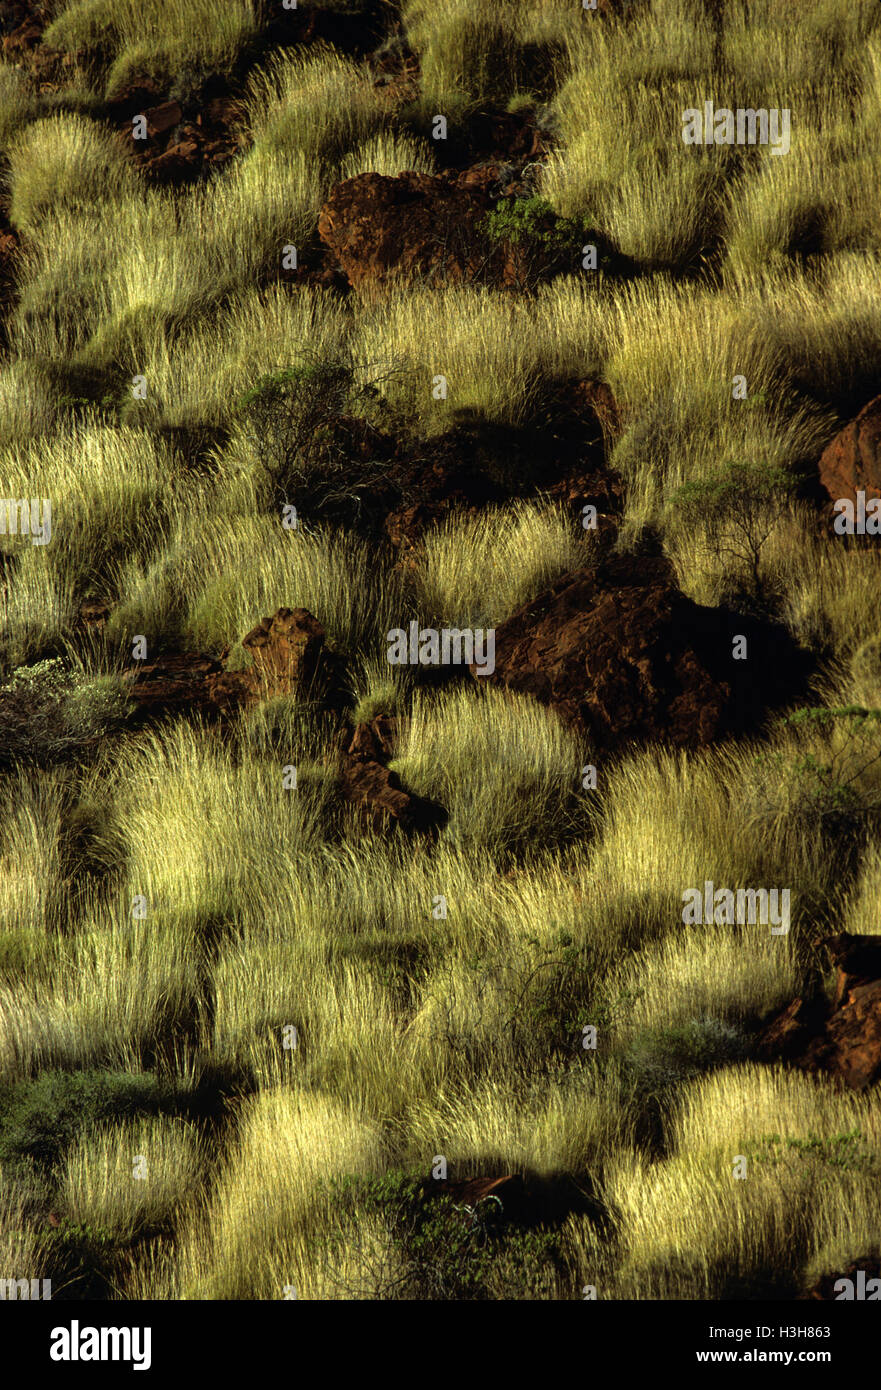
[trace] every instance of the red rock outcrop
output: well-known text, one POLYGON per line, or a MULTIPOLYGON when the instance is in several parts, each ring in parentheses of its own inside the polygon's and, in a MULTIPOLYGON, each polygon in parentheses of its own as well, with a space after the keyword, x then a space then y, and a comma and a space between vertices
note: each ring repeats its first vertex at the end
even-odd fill
POLYGON ((252 667, 242 671, 227 671, 228 647, 218 660, 201 654, 172 655, 133 666, 123 677, 131 699, 146 714, 193 709, 208 716, 229 715, 262 699, 299 692, 324 693, 334 674, 334 664, 325 649, 325 630, 308 610, 283 608, 264 620, 242 639, 242 646, 252 655, 252 667))
POLYGON ((263 698, 290 694, 311 686, 320 676, 326 661, 324 628, 308 610, 281 608, 271 617, 266 618, 242 639, 242 645, 250 654, 253 661, 252 674, 254 693, 263 698))
POLYGON ((335 186, 318 219, 319 237, 335 256, 353 289, 370 292, 417 278, 443 279, 451 284, 476 278, 486 259, 486 250, 477 231, 477 223, 491 205, 484 194, 457 186, 447 178, 407 171, 395 177, 366 172, 335 186))
POLYGON ((756 1040, 756 1054, 760 1060, 787 1062, 803 1070, 830 1074, 838 1078, 851 1089, 861 1091, 881 1080, 881 937, 863 936, 842 933, 823 942, 838 970, 833 998, 796 999, 764 1024, 756 1040))
POLYGON ((408 792, 402 787, 399 778, 384 765, 392 754, 397 726, 397 720, 379 716, 369 724, 359 724, 356 728, 343 761, 340 786, 344 799, 361 813, 362 819, 377 831, 395 825, 405 830, 431 831, 444 823, 447 813, 436 803, 408 792))
POLYGON ((113 101, 108 114, 118 131, 123 147, 151 183, 177 185, 194 181, 210 169, 217 169, 230 161, 244 146, 245 138, 238 128, 241 108, 232 96, 217 96, 210 99, 194 97, 184 102, 174 99, 161 99, 161 94, 148 78, 138 79, 113 101), (147 126, 147 139, 133 140, 132 119, 144 115, 147 126))
POLYGON ((139 663, 124 673, 122 678, 128 694, 140 713, 147 715, 192 711, 209 716, 218 712, 212 689, 212 679, 223 674, 222 664, 216 659, 198 653, 184 653, 159 657, 155 660, 139 663))
POLYGON ((18 237, 14 230, 6 224, 4 219, 0 215, 0 317, 4 314, 14 297, 14 286, 16 274, 15 260, 18 244, 18 237))
POLYGON ((849 990, 842 1005, 830 1017, 823 1032, 811 1041, 800 1060, 805 1069, 829 1072, 840 1077, 849 1088, 862 1091, 881 1079, 881 978, 871 982, 849 990))
POLYGON ((866 499, 881 497, 881 394, 869 402, 859 413, 828 445, 819 461, 820 482, 831 500, 847 499, 855 503, 857 491, 866 493, 866 499))
POLYGON ((753 725, 767 710, 794 696, 804 677, 808 661, 782 628, 721 609, 701 608, 677 589, 668 561, 660 554, 614 555, 576 573, 566 575, 496 629, 494 675, 478 677, 533 696, 589 735, 602 750, 633 740, 663 741, 679 746, 695 746, 753 725), (747 638, 747 659, 733 660, 733 641, 739 634, 747 638))

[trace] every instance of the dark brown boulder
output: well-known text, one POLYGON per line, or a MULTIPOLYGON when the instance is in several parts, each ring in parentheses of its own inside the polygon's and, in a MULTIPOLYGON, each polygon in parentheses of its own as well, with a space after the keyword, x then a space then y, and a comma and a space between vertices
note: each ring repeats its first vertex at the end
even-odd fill
POLYGON ((201 168, 201 159, 198 143, 191 139, 186 139, 168 147, 163 153, 145 159, 142 166, 152 181, 174 184, 184 182, 197 176, 201 168))
POLYGON ((409 793, 402 788, 399 778, 379 761, 360 755, 349 758, 344 765, 341 776, 341 789, 344 799, 359 810, 364 820, 375 830, 382 830, 397 824, 401 829, 428 831, 438 828, 446 819, 446 811, 436 803, 409 793))
POLYGON ((263 621, 243 638, 242 645, 252 656, 252 667, 242 671, 227 671, 228 647, 218 660, 201 654, 174 654, 134 666, 122 676, 130 697, 144 714, 193 710, 207 716, 232 715, 243 708, 274 696, 300 693, 333 704, 338 695, 336 659, 326 652, 324 629, 308 610, 283 608, 263 621))
POLYGON ((350 758, 379 761, 382 755, 379 743, 370 724, 360 723, 356 727, 353 737, 348 747, 347 754, 350 758))
POLYGON ((844 1003, 830 1018, 823 1033, 809 1044, 801 1063, 806 1069, 830 1072, 840 1077, 849 1088, 860 1091, 872 1085, 881 1078, 881 979, 850 989, 844 1003))
MULTIPOLYGON (((15 295, 16 265, 18 242, 18 236, 8 225, 0 212, 0 321, 5 314, 15 295)), ((0 342, 4 331, 2 323, 0 323, 0 342)))
POLYGON ((439 828, 447 819, 445 809, 434 802, 407 792, 402 786, 398 777, 384 765, 392 755, 398 730, 398 719, 378 715, 371 722, 357 725, 344 755, 340 783, 343 797, 361 813, 361 818, 375 830, 383 830, 396 825, 403 829, 429 831, 439 828))
POLYGON ((605 749, 633 740, 661 740, 677 746, 697 746, 752 726, 769 709, 793 697, 804 680, 808 661, 783 628, 722 609, 708 609, 695 604, 676 587, 670 566, 662 554, 614 555, 561 579, 496 629, 494 675, 479 677, 534 696, 605 749), (747 639, 747 659, 733 660, 733 643, 739 635, 747 639))
POLYGON ((334 186, 319 216, 318 229, 322 241, 332 251, 352 288, 372 293, 391 285, 429 277, 455 283, 476 278, 485 265, 486 251, 476 225, 489 209, 489 199, 479 191, 461 187, 444 177, 407 172, 392 177, 367 172, 334 186))
POLYGON ((2 50, 4 61, 12 61, 20 57, 26 52, 40 44, 44 25, 35 18, 25 17, 12 32, 4 36, 2 40, 2 50))
POLYGON ((375 743, 379 750, 379 757, 385 760, 389 759, 394 755, 395 747, 401 731, 401 720, 396 717, 382 716, 376 716, 370 726, 375 743))
POLYGON ((267 617, 242 639, 242 646, 252 655, 255 692, 263 698, 290 694, 313 685, 321 676, 326 665, 325 629, 308 610, 281 608, 272 617, 267 617))
POLYGON ((595 417, 605 434, 612 439, 621 433, 621 410, 610 387, 603 381, 593 378, 583 378, 571 382, 568 387, 566 405, 579 418, 595 417))
POLYGON ((104 627, 111 611, 111 606, 109 602, 99 599, 88 599, 81 602, 79 608, 77 622, 78 626, 87 629, 99 630, 104 627))
POLYGON ((881 1079, 881 937, 843 933, 822 941, 838 971, 835 990, 831 1002, 822 997, 812 1001, 796 1000, 766 1021, 756 1038, 755 1051, 759 1060, 788 1062, 803 1070, 826 1073, 837 1077, 852 1090, 863 1090, 881 1079))
POLYGON ((138 664, 122 674, 122 679, 129 696, 142 714, 191 711, 210 716, 217 711, 211 691, 211 679, 224 673, 220 662, 203 654, 185 653, 165 656, 138 664))
POLYGON ((369 723, 362 723, 357 725, 347 751, 348 757, 379 761, 386 761, 392 757, 398 732, 399 721, 395 717, 377 716, 369 723))
POLYGON ((180 123, 183 117, 183 111, 179 102, 175 100, 170 100, 150 108, 143 113, 146 119, 148 136, 153 137, 162 134, 172 129, 180 123))
POLYGON ((881 978, 881 936, 876 936, 843 932, 822 941, 839 973, 833 1003, 836 1008, 842 1004, 851 990, 859 986, 881 978))
POLYGON ((769 1062, 782 1061, 792 1062, 800 1058, 813 1039, 824 1026, 829 1014, 828 1002, 822 999, 797 998, 771 1019, 762 1030, 755 1044, 755 1054, 758 1060, 769 1062))
POLYGON ((857 491, 865 492, 867 500, 881 496, 881 394, 869 402, 859 413, 831 442, 821 456, 819 464, 820 482, 831 500, 846 499, 855 503, 857 491))
MULTIPOLYGON (((308 610, 281 608, 242 638, 242 647, 252 655, 252 667, 239 671, 227 671, 228 647, 219 660, 200 654, 171 655, 136 665, 122 676, 139 720, 161 715, 190 712, 211 720, 231 718, 261 701, 278 696, 301 694, 333 710, 342 700, 338 659, 326 651, 324 628, 308 610)), ((398 719, 379 715, 369 723, 360 723, 346 741, 337 739, 334 760, 339 759, 339 790, 343 800, 356 809, 362 820, 377 832, 396 826, 408 831, 433 831, 445 823, 447 816, 443 806, 404 790, 397 776, 385 764, 393 753, 398 730, 398 719)))

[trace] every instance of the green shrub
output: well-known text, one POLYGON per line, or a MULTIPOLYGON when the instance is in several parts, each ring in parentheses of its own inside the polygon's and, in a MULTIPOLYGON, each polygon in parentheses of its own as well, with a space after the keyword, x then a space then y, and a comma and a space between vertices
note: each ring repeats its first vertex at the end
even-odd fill
POLYGON ((23 1171, 34 1165, 49 1177, 76 1135, 100 1121, 141 1114, 153 1114, 174 1103, 174 1092, 151 1073, 137 1073, 90 1070, 78 1072, 46 1072, 35 1080, 8 1085, 0 1091, 0 1163, 23 1171))
POLYGON ((236 407, 245 424, 249 445, 270 478, 277 505, 291 504, 314 518, 329 516, 357 519, 362 503, 387 476, 389 465, 381 456, 382 436, 366 417, 370 407, 378 404, 374 382, 356 385, 354 369, 342 363, 305 358, 297 365, 262 376, 254 387, 239 399, 236 407))
MULTIPOLYGON (((428 1181, 395 1170, 374 1178, 346 1177, 331 1179, 327 1187, 342 1209, 353 1217, 378 1216, 387 1227, 389 1252, 395 1247, 397 1258, 388 1260, 388 1269, 396 1271, 380 1286, 379 1297, 389 1299, 482 1300, 492 1296, 491 1285, 504 1266, 504 1277, 526 1296, 538 1296, 553 1270, 557 1241, 553 1231, 523 1228, 511 1222, 499 1197, 488 1196, 471 1207, 456 1203, 451 1193, 434 1194, 428 1181)), ((329 1277, 334 1281, 334 1259, 342 1247, 342 1238, 332 1239, 326 1254, 329 1277)), ((358 1294, 340 1282, 346 1292, 358 1294)))
POLYGON ((828 740, 825 756, 809 751, 788 761, 779 754, 772 759, 789 783, 796 814, 816 829, 832 833, 855 833, 859 827, 869 831, 881 811, 881 784, 877 775, 881 767, 881 710, 855 706, 801 708, 785 718, 784 725, 807 733, 818 732, 828 740))
POLYGON ((746 1039, 739 1031, 723 1021, 712 1017, 690 1019, 683 1027, 648 1029, 637 1034, 630 1042, 624 1054, 625 1066, 640 1090, 652 1094, 659 1094, 709 1070, 745 1059, 747 1049, 746 1039))
POLYGON ((733 562, 735 583, 742 585, 749 600, 760 603, 768 599, 767 578, 762 571, 762 551, 772 533, 784 507, 790 502, 795 492, 796 482, 792 475, 779 468, 754 464, 728 463, 712 478, 686 483, 672 494, 669 505, 677 523, 687 527, 702 527, 717 556, 726 556, 733 562))
POLYGON ((130 704, 113 676, 78 677, 60 657, 53 657, 30 666, 17 668, 0 688, 0 713, 5 728, 0 763, 44 763, 80 753, 97 746, 113 730, 122 727, 130 704))
MULTIPOLYGON (((844 1173, 855 1173, 874 1178, 881 1177, 881 1161, 859 1129, 825 1137, 810 1134, 806 1137, 782 1137, 778 1135, 765 1136, 745 1152, 757 1165, 792 1171, 799 1167, 809 1166, 816 1172, 821 1185, 840 1185, 844 1173)), ((781 1180, 788 1182, 782 1171, 781 1180)))
POLYGON ((588 225, 580 219, 559 216, 545 199, 537 195, 500 200, 481 222, 481 229, 492 245, 508 245, 516 248, 515 261, 518 267, 520 284, 527 284, 535 278, 574 272, 580 267, 584 238, 596 240, 597 234, 588 231, 588 225))

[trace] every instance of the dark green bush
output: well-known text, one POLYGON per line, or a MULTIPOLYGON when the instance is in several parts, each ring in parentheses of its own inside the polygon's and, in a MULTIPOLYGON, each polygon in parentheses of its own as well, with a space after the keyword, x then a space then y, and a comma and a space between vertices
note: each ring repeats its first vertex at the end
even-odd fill
MULTIPOLYGON (((357 1216, 379 1216, 388 1230, 388 1250, 372 1252, 378 1297, 388 1299, 483 1300, 491 1296, 487 1285, 500 1260, 504 1260, 506 1276, 513 1281, 519 1294, 538 1296, 552 1270, 558 1248, 553 1231, 523 1228, 510 1220, 500 1199, 490 1196, 470 1207, 458 1204, 449 1193, 434 1194, 428 1181, 396 1170, 375 1178, 347 1177, 331 1179, 327 1189, 342 1211, 353 1217, 352 1230, 357 1230, 357 1216)), ((330 1277, 334 1279, 334 1263, 344 1240, 342 1236, 325 1251, 330 1277)), ((340 1288, 357 1295, 361 1291, 348 1288, 340 1277, 340 1288)))
POLYGON ((78 1134, 102 1121, 156 1113, 175 1104, 174 1092, 151 1073, 136 1073, 90 1070, 75 1072, 46 1072, 33 1081, 24 1081, 0 1088, 0 1163, 13 1169, 34 1166, 48 1178, 78 1134))
POLYGON ((60 657, 52 657, 30 666, 17 668, 0 687, 0 718, 4 731, 0 766, 16 763, 43 764, 68 758, 96 749, 107 735, 123 726, 131 706, 115 677, 77 675, 60 657))
POLYGON ((582 246, 588 242, 597 242, 597 238, 583 221, 558 216, 549 203, 538 195, 510 198, 498 201, 494 209, 482 220, 481 229, 491 245, 517 248, 512 263, 519 268, 519 281, 524 288, 534 280, 566 272, 574 273, 581 266, 582 246))
POLYGON ((358 386, 352 366, 306 358, 297 365, 265 375, 236 404, 237 412, 246 425, 249 442, 270 480, 274 506, 289 504, 313 518, 357 516, 363 498, 386 481, 390 465, 383 435, 368 417, 384 412, 374 380, 358 386))
POLYGON ((710 479, 687 483, 674 492, 669 503, 671 515, 678 525, 703 529, 719 555, 727 557, 734 567, 734 578, 749 599, 760 603, 768 597, 766 578, 762 571, 762 552, 783 509, 795 495, 797 483, 792 475, 779 468, 750 463, 728 462, 710 479))
POLYGON ((643 1030, 631 1040, 624 1053, 625 1067, 640 1091, 650 1094, 662 1094, 670 1088, 712 1069, 744 1059, 747 1052, 747 1039, 737 1030, 716 1017, 693 1018, 679 1027, 643 1030))

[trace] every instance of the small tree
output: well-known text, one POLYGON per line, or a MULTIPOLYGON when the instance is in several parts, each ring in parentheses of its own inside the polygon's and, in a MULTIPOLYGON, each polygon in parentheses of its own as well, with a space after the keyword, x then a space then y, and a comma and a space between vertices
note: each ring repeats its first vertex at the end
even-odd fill
POLYGON ((779 468, 753 464, 727 463, 713 478, 684 484, 671 497, 671 506, 679 521, 686 526, 702 526, 718 554, 732 558, 738 567, 738 577, 752 600, 760 602, 766 597, 761 567, 762 550, 773 531, 783 507, 794 496, 795 482, 791 475, 779 468))
POLYGON ((831 708, 819 707, 800 709, 784 720, 789 726, 807 731, 818 730, 828 737, 828 756, 822 759, 809 752, 797 759, 792 768, 799 789, 804 810, 812 820, 835 829, 854 829, 861 823, 865 826, 873 824, 881 810, 881 779, 877 776, 881 763, 881 709, 869 709, 856 705, 831 708))
POLYGON ((355 368, 348 364, 318 359, 305 354, 296 365, 265 375, 236 403, 239 416, 245 422, 249 441, 272 481, 278 501, 306 507, 313 517, 345 506, 359 507, 361 494, 387 478, 388 461, 381 457, 383 436, 368 420, 368 407, 380 408, 378 384, 385 377, 378 375, 358 386, 355 368))

